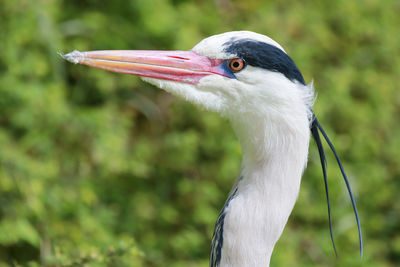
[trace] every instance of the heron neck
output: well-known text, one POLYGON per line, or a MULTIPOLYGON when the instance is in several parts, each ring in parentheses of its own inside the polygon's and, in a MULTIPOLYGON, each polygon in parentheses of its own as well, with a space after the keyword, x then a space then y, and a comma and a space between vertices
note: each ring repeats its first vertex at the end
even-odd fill
POLYGON ((221 266, 268 266, 273 249, 281 234, 297 199, 300 186, 301 177, 307 161, 309 138, 309 130, 307 114, 294 113, 296 115, 283 117, 279 113, 276 118, 270 115, 254 119, 250 121, 241 120, 231 121, 241 144, 243 155, 241 178, 237 185, 235 196, 230 202, 226 209, 224 228, 224 243, 222 249, 221 266))

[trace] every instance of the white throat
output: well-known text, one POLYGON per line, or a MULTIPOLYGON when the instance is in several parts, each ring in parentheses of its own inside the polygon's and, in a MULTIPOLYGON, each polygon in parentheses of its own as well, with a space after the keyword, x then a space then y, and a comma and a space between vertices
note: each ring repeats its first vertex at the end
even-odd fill
MULTIPOLYGON (((304 103, 298 103, 299 109, 287 114, 273 113, 253 115, 251 121, 237 117, 231 120, 234 129, 241 143, 243 155, 242 170, 235 194, 226 205, 223 229, 223 243, 220 262, 219 266, 223 267, 269 266, 270 259, 273 249, 281 234, 297 199, 300 186, 301 177, 307 161, 310 134, 307 108, 304 103)), ((242 118, 249 118, 247 113, 242 118)))

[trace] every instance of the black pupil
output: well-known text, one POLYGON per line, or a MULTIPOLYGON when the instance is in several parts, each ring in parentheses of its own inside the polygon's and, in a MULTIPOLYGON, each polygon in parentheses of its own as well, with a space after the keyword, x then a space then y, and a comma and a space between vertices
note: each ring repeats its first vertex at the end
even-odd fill
POLYGON ((233 63, 233 66, 234 68, 238 68, 240 65, 240 63, 236 61, 236 62, 233 63))

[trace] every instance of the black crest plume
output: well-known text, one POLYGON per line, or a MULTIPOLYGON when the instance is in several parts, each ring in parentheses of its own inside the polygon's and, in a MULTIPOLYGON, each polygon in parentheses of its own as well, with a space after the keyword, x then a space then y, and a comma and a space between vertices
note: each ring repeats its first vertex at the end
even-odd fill
POLYGON ((335 157, 342 174, 344 180, 351 200, 354 213, 356 218, 358 230, 359 237, 360 255, 362 260, 363 254, 363 248, 362 233, 361 226, 357 209, 356 205, 350 185, 342 164, 338 155, 332 143, 324 130, 313 113, 313 120, 311 126, 311 132, 314 139, 317 145, 319 153, 322 169, 324 181, 327 200, 329 222, 330 234, 333 246, 336 256, 338 256, 333 236, 330 200, 328 187, 327 174, 326 170, 327 166, 326 161, 324 149, 321 140, 319 133, 320 132, 328 144, 332 151, 335 157))

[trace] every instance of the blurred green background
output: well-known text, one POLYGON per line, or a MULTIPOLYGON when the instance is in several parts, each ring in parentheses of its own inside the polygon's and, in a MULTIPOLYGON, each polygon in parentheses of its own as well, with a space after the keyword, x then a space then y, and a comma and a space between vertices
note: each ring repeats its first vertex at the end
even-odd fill
POLYGON ((315 106, 316 114, 334 142, 349 175, 356 196, 364 233, 365 255, 363 262, 359 263, 358 238, 350 202, 333 157, 328 155, 328 170, 332 200, 334 232, 340 258, 336 261, 330 241, 322 176, 316 146, 311 144, 308 168, 303 178, 299 199, 287 226, 273 254, 271 266, 397 266, 400 262, 400 111, 400 0, 336 1, 186 0, 35 0, 0 0, 0 266, 208 266, 208 255, 215 220, 238 173, 241 159, 240 147, 228 123, 213 113, 201 110, 145 83, 133 76, 116 74, 68 63, 56 53, 75 50, 118 49, 171 49, 188 50, 205 37, 227 31, 244 29, 266 34, 282 44, 300 68, 307 82, 314 81, 318 96, 315 106))

